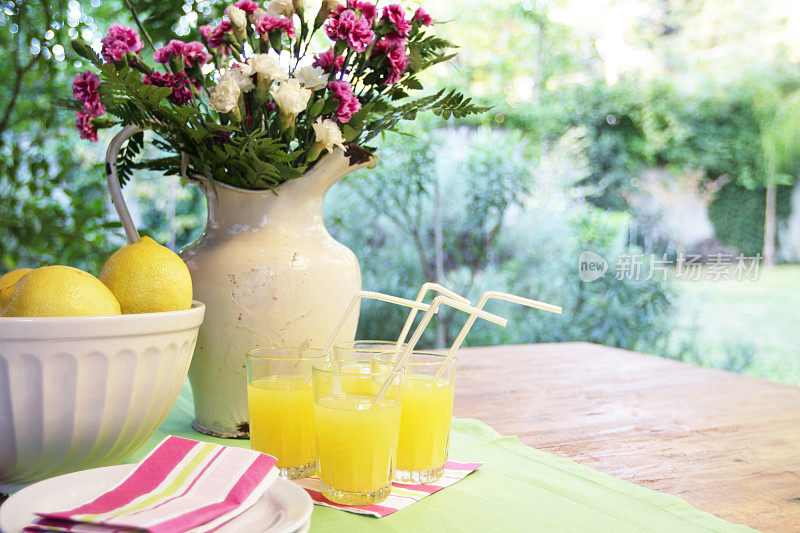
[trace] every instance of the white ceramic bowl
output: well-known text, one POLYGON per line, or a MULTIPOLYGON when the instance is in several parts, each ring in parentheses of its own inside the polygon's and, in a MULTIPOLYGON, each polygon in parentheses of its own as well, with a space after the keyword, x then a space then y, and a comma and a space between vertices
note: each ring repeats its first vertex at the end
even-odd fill
POLYGON ((19 318, 0 317, 0 492, 9 492, 41 479, 77 470, 118 463, 140 447, 162 423, 176 400, 187 374, 205 309, 202 303, 195 301, 189 310, 158 313, 97 317, 19 318))

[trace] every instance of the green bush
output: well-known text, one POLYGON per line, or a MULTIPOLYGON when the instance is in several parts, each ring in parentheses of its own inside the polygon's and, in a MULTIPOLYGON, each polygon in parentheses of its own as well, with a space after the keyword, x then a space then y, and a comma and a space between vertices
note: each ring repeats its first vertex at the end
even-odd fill
MULTIPOLYGON (((439 136, 422 133, 417 139, 387 138, 379 168, 349 181, 349 187, 334 188, 327 207, 329 224, 335 237, 353 249, 361 262, 364 287, 411 298, 428 278, 430 257, 419 253, 414 241, 416 235, 424 241, 423 250, 433 253, 432 181, 438 178, 443 194, 445 277, 443 283, 475 301, 484 290, 495 289, 562 305, 565 313, 557 315, 500 302, 492 302, 490 309, 510 319, 506 329, 478 320, 466 342, 470 345, 559 341, 587 341, 658 353, 665 344, 671 327, 672 292, 667 283, 657 278, 648 281, 646 268, 640 281, 618 280, 615 276, 616 257, 623 253, 639 253, 624 248, 630 217, 624 213, 604 211, 588 203, 576 200, 568 181, 554 187, 558 179, 549 179, 549 186, 538 190, 524 157, 524 144, 514 137, 480 130, 469 135, 450 130, 439 136), (578 277, 578 257, 587 249, 609 260, 609 271, 600 279, 586 284, 578 277), (419 215, 411 230, 398 230, 397 221, 404 219, 391 204, 394 197, 419 215), (362 201, 376 194, 374 179, 380 179, 383 206, 362 201)), ((363 307, 358 334, 360 338, 395 339, 408 311, 372 302, 363 307)), ((465 320, 464 314, 443 312, 447 343, 452 342, 465 320)), ((436 342, 432 325, 420 345, 431 346, 436 342)))
MULTIPOLYGON (((762 251, 764 240, 765 189, 750 190, 733 183, 729 183, 720 189, 708 209, 708 215, 714 227, 716 236, 722 243, 734 247, 747 256, 755 256, 762 251)), ((778 186, 777 199, 777 212, 779 220, 787 218, 791 211, 791 200, 792 188, 787 186, 778 186)))

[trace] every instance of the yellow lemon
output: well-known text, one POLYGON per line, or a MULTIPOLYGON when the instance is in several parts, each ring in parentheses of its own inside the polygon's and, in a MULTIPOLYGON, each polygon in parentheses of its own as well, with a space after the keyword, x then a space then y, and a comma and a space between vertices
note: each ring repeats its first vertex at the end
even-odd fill
POLYGON ((192 282, 187 266, 177 254, 148 237, 143 237, 135 243, 119 249, 107 260, 100 273, 99 277, 117 298, 124 314, 182 310, 190 308, 192 301, 192 282))
POLYGON ((16 283, 9 303, 5 310, 5 317, 47 317, 120 315, 120 306, 113 294, 100 280, 88 273, 72 267, 56 265, 37 268, 22 276, 16 283))
POLYGON ((0 277, 0 316, 2 316, 4 308, 6 307, 10 300, 14 290, 14 286, 19 279, 32 270, 29 268, 19 268, 9 272, 0 277))

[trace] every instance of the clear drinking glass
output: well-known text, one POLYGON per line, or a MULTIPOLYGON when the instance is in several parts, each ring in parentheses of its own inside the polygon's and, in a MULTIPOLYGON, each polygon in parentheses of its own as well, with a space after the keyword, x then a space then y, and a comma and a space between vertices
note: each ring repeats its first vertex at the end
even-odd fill
MULTIPOLYGON (((435 482, 442 476, 448 455, 449 441, 454 396, 455 358, 446 361, 445 355, 426 352, 414 351, 406 360, 402 385, 401 420, 396 469, 393 479, 398 482, 420 484, 435 482)), ((397 359, 396 351, 375 355, 375 361, 391 361, 397 359)))
POLYGON ((333 502, 349 505, 373 504, 384 500, 391 493, 391 482, 394 472, 401 413, 400 402, 402 374, 391 375, 391 365, 375 361, 355 361, 350 360, 319 363, 313 367, 314 413, 317 449, 317 469, 323 495, 333 502), (388 378, 392 384, 380 402, 376 403, 378 393, 388 378))
POLYGON ((333 360, 357 360, 368 361, 375 355, 380 353, 394 351, 396 350, 396 341, 378 340, 354 340, 356 341, 340 342, 335 344, 333 350, 333 360))
POLYGON ((297 479, 311 476, 315 473, 316 461, 313 417, 314 403, 311 375, 311 369, 314 364, 324 360, 322 350, 309 348, 259 348, 247 353, 248 384, 247 389, 249 416, 251 448, 276 457, 280 475, 289 479, 297 479))

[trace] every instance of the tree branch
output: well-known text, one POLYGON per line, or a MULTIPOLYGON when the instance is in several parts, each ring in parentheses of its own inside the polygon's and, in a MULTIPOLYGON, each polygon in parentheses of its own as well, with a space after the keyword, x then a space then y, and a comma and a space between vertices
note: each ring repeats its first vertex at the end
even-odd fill
POLYGON ((155 51, 155 47, 153 42, 149 34, 141 22, 135 9, 132 4, 130 0, 124 0, 125 4, 130 11, 136 25, 153 51, 155 51))
MULTIPOLYGON (((14 51, 13 59, 15 74, 10 100, 6 105, 0 120, 0 136, 4 133, 8 127, 17 102, 17 100, 21 91, 25 75, 33 68, 41 54, 41 50, 36 54, 31 57, 30 61, 24 64, 20 63, 19 51, 25 48, 21 45, 22 9, 19 9, 16 15, 16 22, 20 29, 17 33, 17 50, 14 51)), ((43 7, 45 18, 45 27, 49 27, 51 22, 51 15, 49 6, 45 5, 43 7)), ((22 7, 26 7, 23 2, 22 7)))

